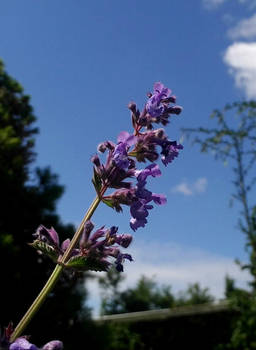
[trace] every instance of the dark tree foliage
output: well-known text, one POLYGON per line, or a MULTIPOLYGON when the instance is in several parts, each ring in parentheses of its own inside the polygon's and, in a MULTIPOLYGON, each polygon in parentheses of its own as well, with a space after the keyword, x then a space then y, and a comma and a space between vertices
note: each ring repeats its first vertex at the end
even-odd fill
POLYGON ((230 342, 222 346, 222 348, 245 350, 256 349, 256 210, 254 193, 256 178, 256 101, 250 101, 248 102, 236 102, 231 105, 226 106, 223 111, 215 110, 212 115, 216 122, 216 126, 211 129, 201 127, 197 129, 183 129, 189 134, 195 135, 194 142, 198 143, 201 147, 202 152, 213 151, 217 159, 219 159, 230 162, 233 166, 234 184, 235 192, 232 196, 232 200, 237 200, 242 205, 241 219, 239 219, 239 226, 246 238, 246 248, 249 255, 249 261, 245 265, 238 261, 242 269, 246 269, 250 272, 252 279, 250 283, 251 289, 249 292, 235 287, 234 281, 227 279, 226 284, 226 294, 231 300, 231 304, 233 308, 240 311, 238 316, 234 321, 232 334, 230 342))
MULTIPOLYGON (((0 326, 5 326, 12 320, 16 324, 23 315, 43 286, 54 267, 52 263, 37 254, 27 243, 32 242, 32 235, 40 223, 48 227, 53 226, 63 239, 70 237, 74 231, 73 225, 63 225, 56 211, 56 203, 63 193, 64 187, 58 183, 58 176, 48 168, 31 170, 35 158, 34 147, 34 138, 39 130, 33 126, 36 119, 30 104, 30 98, 23 93, 23 89, 19 83, 7 74, 2 61, 0 61, 0 190, 2 201, 0 216, 0 255, 1 277, 0 298, 1 302, 0 311, 0 326)), ((38 344, 42 343, 53 338, 61 338, 66 344, 65 348, 75 348, 79 341, 79 331, 84 330, 84 322, 88 317, 88 310, 84 305, 86 294, 84 287, 84 277, 80 276, 72 279, 63 274, 62 280, 57 285, 54 291, 27 330, 27 334, 33 334, 32 341, 38 344)))

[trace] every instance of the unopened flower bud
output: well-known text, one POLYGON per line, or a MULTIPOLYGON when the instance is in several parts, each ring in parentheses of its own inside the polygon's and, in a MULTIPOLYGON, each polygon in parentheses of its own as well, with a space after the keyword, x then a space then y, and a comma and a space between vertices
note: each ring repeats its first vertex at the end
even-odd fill
POLYGON ((98 155, 96 154, 91 157, 91 161, 96 167, 100 167, 100 160, 98 155))
POLYGON ((128 105, 128 109, 129 109, 134 113, 136 113, 136 104, 134 102, 130 102, 128 105))

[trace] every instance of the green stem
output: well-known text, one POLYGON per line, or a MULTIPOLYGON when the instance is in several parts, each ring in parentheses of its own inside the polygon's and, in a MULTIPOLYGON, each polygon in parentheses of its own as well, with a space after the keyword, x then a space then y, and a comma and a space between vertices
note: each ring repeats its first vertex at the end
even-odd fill
POLYGON ((45 300, 46 298, 53 288, 59 277, 63 269, 63 266, 59 265, 57 265, 43 288, 28 310, 19 323, 12 334, 11 337, 10 341, 12 342, 23 333, 24 330, 27 326, 33 317, 37 312, 45 300))
POLYGON ((21 335, 33 317, 37 312, 40 308, 48 295, 52 290, 55 284, 59 278, 63 269, 64 269, 64 264, 67 262, 72 251, 77 244, 81 235, 82 234, 85 222, 91 218, 93 214, 100 202, 103 195, 106 190, 104 186, 99 196, 97 196, 90 206, 81 223, 73 237, 68 248, 67 249, 58 264, 55 268, 50 277, 41 291, 19 323, 16 327, 13 333, 12 333, 10 341, 12 342, 21 335))

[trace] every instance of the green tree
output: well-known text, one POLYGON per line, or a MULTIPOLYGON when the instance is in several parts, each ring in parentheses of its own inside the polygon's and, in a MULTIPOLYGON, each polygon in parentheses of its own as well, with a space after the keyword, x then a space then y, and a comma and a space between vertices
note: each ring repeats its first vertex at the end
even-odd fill
POLYGON ((98 278, 99 285, 102 291, 101 310, 101 314, 105 315, 114 314, 120 313, 122 311, 120 308, 120 286, 121 282, 125 279, 124 275, 119 272, 115 271, 117 270, 113 268, 110 268, 103 277, 98 278))
POLYGON ((239 263, 242 269, 247 269, 250 273, 253 280, 249 283, 252 289, 248 292, 236 288, 233 280, 226 279, 226 291, 227 295, 232 301, 232 307, 240 310, 240 316, 234 320, 233 331, 230 342, 226 347, 230 349, 256 349, 256 277, 256 207, 251 195, 253 192, 256 181, 255 171, 256 159, 256 101, 250 101, 248 102, 236 102, 231 105, 227 105, 222 111, 215 110, 211 117, 216 119, 216 126, 210 129, 201 127, 197 129, 183 129, 186 133, 195 135, 194 142, 200 145, 202 152, 213 151, 217 159, 232 163, 234 179, 233 182, 235 191, 231 199, 240 202, 242 208, 241 217, 239 220, 239 226, 241 230, 245 235, 246 241, 245 247, 249 255, 249 262, 245 264, 239 263))
POLYGON ((102 294, 101 313, 105 315, 120 313, 132 312, 175 307, 179 306, 194 305, 213 302, 214 298, 210 294, 208 288, 201 288, 199 284, 197 283, 189 285, 185 291, 180 292, 178 296, 173 295, 171 292, 171 286, 167 285, 159 286, 154 279, 143 276, 136 283, 135 287, 120 291, 120 285, 124 278, 122 275, 113 269, 108 272, 105 276, 100 278, 100 286, 102 290, 102 294))
POLYGON ((209 293, 209 289, 207 288, 202 288, 199 283, 193 283, 195 284, 190 284, 185 292, 181 292, 177 298, 175 300, 175 305, 178 306, 199 305, 201 304, 210 303, 214 301, 214 297, 209 293))
MULTIPOLYGON (((27 243, 32 241, 32 235, 40 223, 47 227, 54 226, 57 231, 63 239, 71 236, 74 231, 73 225, 63 225, 56 211, 56 202, 63 195, 64 187, 58 183, 58 176, 51 172, 50 168, 38 168, 33 170, 32 166, 35 159, 34 144, 38 130, 34 125, 36 119, 28 95, 24 94, 22 86, 5 71, 4 63, 0 60, 0 190, 2 201, 0 216, 0 255, 1 277, 0 297, 1 302, 0 313, 0 323, 2 327, 8 324, 11 320, 16 324, 30 305, 42 287, 53 268, 52 263, 37 254, 27 243)), ((85 328, 84 323, 88 315, 88 310, 84 305, 86 297, 86 291, 84 287, 84 275, 72 279, 64 273, 61 281, 27 330, 28 334, 33 334, 32 340, 39 344, 50 338, 60 338, 66 341, 66 348, 75 348, 75 343, 79 344, 78 332, 85 328)))

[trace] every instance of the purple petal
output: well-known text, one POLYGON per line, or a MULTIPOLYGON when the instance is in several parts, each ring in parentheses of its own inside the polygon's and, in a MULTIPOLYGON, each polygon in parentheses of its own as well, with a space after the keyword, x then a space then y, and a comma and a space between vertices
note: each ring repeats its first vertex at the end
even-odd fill
POLYGON ((57 233, 53 227, 50 227, 52 228, 48 230, 50 236, 56 245, 57 246, 59 246, 59 238, 57 233))
POLYGON ((119 135, 117 140, 119 144, 120 143, 124 143, 129 147, 136 143, 137 139, 137 137, 131 134, 130 134, 126 131, 122 131, 119 135))
POLYGON ((139 227, 145 227, 146 223, 147 223, 147 219, 145 218, 141 219, 131 218, 130 221, 130 227, 134 230, 132 231, 136 231, 139 227))
POLYGON ((183 147, 181 144, 177 144, 177 142, 175 141, 169 141, 162 145, 162 153, 161 151, 162 156, 161 159, 164 165, 166 166, 174 160, 179 154, 179 150, 183 149, 183 147))
POLYGON ((125 248, 127 248, 130 244, 131 243, 133 238, 132 235, 128 234, 123 234, 121 235, 117 235, 116 239, 116 243, 125 248))
POLYGON ((67 240, 63 241, 61 247, 62 251, 66 251, 66 250, 70 244, 70 239, 65 239, 67 240))
POLYGON ((22 337, 15 339, 15 342, 10 345, 9 350, 38 350, 38 349, 35 345, 30 343, 28 340, 23 337, 22 337))
POLYGON ((138 219, 143 219, 147 217, 149 213, 148 212, 146 205, 141 201, 137 200, 139 201, 137 201, 131 205, 130 210, 131 216, 138 219))
POLYGON ((117 258, 120 253, 120 250, 116 247, 108 247, 110 248, 105 248, 104 250, 104 254, 117 258))
POLYGON ((113 225, 110 229, 109 234, 111 236, 117 235, 116 234, 118 230, 118 227, 114 226, 113 225))
POLYGON ((168 108, 167 111, 167 113, 179 115, 182 111, 183 109, 182 107, 177 105, 178 106, 173 106, 168 108))
POLYGON ((123 131, 118 135, 117 142, 120 143, 125 143, 128 138, 130 135, 127 131, 123 131))
POLYGON ((113 159, 116 165, 121 169, 125 169, 129 167, 130 162, 128 158, 127 147, 125 143, 119 143, 115 148, 114 152, 113 153, 113 159))
POLYGON ((54 340, 49 342, 43 346, 42 350, 59 350, 63 349, 63 343, 61 341, 57 340, 54 340))
POLYGON ((159 166, 157 164, 153 163, 154 164, 151 164, 144 169, 139 172, 136 173, 136 174, 138 181, 145 181, 149 175, 150 176, 157 177, 161 175, 161 172, 159 166))
POLYGON ((132 256, 129 254, 124 254, 120 253, 117 258, 115 262, 117 271, 122 272, 123 272, 123 266, 122 264, 125 259, 130 260, 128 261, 133 261, 132 256))
POLYGON ((90 239, 92 242, 96 242, 97 240, 98 239, 102 237, 106 234, 106 228, 105 230, 103 225, 102 227, 94 232, 90 238, 90 239))
POLYGON ((154 85, 154 94, 158 94, 161 95, 162 98, 168 98, 171 94, 172 91, 168 88, 164 86, 161 82, 156 82, 154 85))
POLYGON ((139 182, 137 188, 136 192, 136 196, 141 199, 143 199, 148 202, 150 202, 152 199, 152 192, 151 192, 143 187, 139 186, 140 184, 139 182))
POLYGON ((159 205, 163 205, 166 204, 167 200, 166 196, 162 194, 158 194, 152 193, 152 199, 154 202, 155 203, 159 205))

